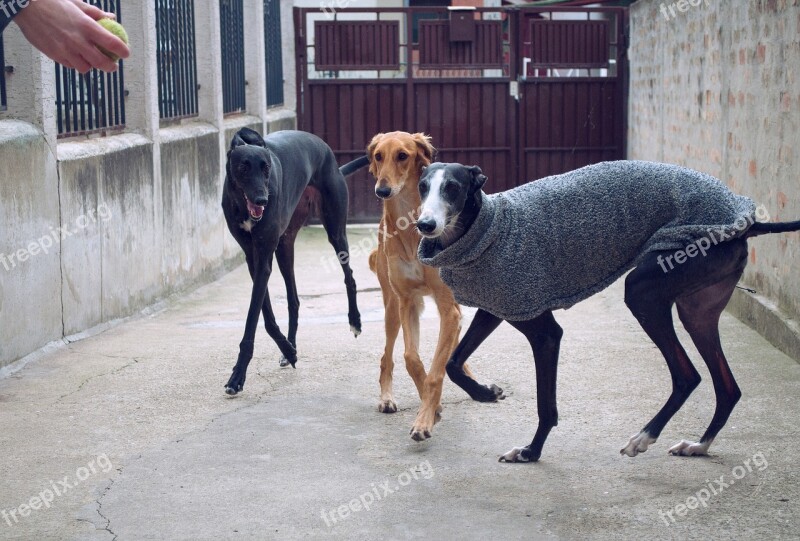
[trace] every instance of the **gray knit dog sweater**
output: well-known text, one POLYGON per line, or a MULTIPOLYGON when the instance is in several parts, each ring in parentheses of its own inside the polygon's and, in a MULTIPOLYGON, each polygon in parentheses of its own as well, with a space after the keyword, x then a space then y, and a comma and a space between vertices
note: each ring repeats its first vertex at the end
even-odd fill
POLYGON ((424 264, 440 268, 441 277, 461 304, 481 308, 505 320, 517 321, 533 319, 547 310, 567 308, 604 289, 637 264, 645 254, 655 251, 684 249, 699 241, 708 246, 742 236, 755 221, 755 204, 751 199, 734 194, 716 178, 687 168, 664 164, 638 161, 614 161, 589 166, 564 174, 547 177, 504 192, 487 196, 481 191, 482 207, 471 227, 455 243, 443 250, 436 239, 423 239, 419 246, 419 259, 424 264))

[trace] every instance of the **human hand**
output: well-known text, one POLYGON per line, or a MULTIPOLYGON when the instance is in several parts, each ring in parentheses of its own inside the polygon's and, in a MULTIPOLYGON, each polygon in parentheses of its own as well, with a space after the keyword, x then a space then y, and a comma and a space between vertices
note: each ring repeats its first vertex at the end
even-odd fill
POLYGON ((94 68, 109 72, 117 71, 117 64, 97 49, 98 45, 122 58, 127 58, 130 52, 125 43, 99 25, 95 21, 102 18, 115 18, 115 14, 105 12, 80 0, 33 0, 12 19, 18 25, 29 42, 50 58, 68 68, 73 68, 81 73, 85 73, 94 68))

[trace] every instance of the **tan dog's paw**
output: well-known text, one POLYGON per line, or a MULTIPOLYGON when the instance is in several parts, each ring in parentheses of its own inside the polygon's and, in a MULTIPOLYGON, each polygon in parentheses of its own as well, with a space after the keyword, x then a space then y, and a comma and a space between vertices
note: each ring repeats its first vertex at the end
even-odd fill
POLYGON ((378 406, 378 411, 382 413, 395 413, 397 410, 397 406, 393 399, 385 399, 380 402, 378 406))
POLYGON ((434 425, 441 417, 441 405, 432 412, 428 410, 420 411, 410 432, 412 439, 419 442, 426 440, 432 436, 432 429, 434 425))

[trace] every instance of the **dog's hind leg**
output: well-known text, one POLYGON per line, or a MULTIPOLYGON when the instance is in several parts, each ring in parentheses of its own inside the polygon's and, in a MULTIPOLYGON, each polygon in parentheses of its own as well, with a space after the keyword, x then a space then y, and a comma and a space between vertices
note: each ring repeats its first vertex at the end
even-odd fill
POLYGON ((650 444, 655 442, 666 424, 680 408, 700 382, 701 378, 675 333, 671 309, 675 299, 674 294, 664 283, 664 275, 660 269, 654 269, 646 265, 640 265, 626 277, 625 302, 644 330, 661 352, 665 359, 672 379, 672 391, 666 403, 649 423, 636 435, 632 437, 620 453, 632 457, 647 450, 650 444))
POLYGON ((357 304, 357 288, 349 262, 349 248, 346 233, 346 225, 348 209, 348 191, 344 178, 333 163, 334 170, 326 180, 317 186, 321 194, 321 219, 328 236, 329 243, 333 246, 342 267, 348 300, 348 317, 351 330, 356 337, 361 333, 361 319, 357 304))
POLYGON ((516 447, 501 456, 499 460, 503 462, 535 462, 540 458, 543 446, 552 428, 558 424, 558 415, 556 398, 557 366, 561 340, 563 331, 549 310, 533 320, 514 322, 508 322, 525 335, 532 348, 535 364, 537 392, 537 408, 539 423, 532 442, 526 447, 516 447))
MULTIPOLYGON (((666 403, 651 421, 636 436, 632 437, 621 453, 630 456, 646 451, 649 445, 655 442, 666 424, 680 408, 694 389, 699 385, 701 378, 678 339, 674 329, 671 309, 676 300, 687 297, 729 278, 733 275, 739 276, 746 262, 746 243, 742 241, 729 241, 712 247, 701 257, 690 258, 680 265, 665 267, 663 254, 649 254, 626 278, 625 301, 645 331, 659 349, 666 360, 672 378, 673 390, 666 403), (742 254, 734 257, 731 251, 742 254)), ((700 448, 692 448, 693 454, 702 454, 700 448)))
POLYGON ((743 260, 742 268, 718 283, 686 296, 677 299, 678 314, 709 370, 714 386, 716 398, 716 407, 711 423, 698 443, 684 440, 669 449, 670 454, 687 456, 696 455, 705 455, 712 442, 725 423, 741 396, 741 392, 733 376, 721 345, 718 325, 721 314, 730 299, 743 270, 746 254, 746 250, 738 254, 743 260))
POLYGON ((476 313, 467 331, 453 352, 446 366, 446 370, 449 377, 454 383, 460 387, 474 400, 482 402, 492 402, 505 398, 502 389, 496 385, 486 386, 477 382, 466 369, 465 363, 472 354, 499 325, 503 320, 479 308, 476 313))

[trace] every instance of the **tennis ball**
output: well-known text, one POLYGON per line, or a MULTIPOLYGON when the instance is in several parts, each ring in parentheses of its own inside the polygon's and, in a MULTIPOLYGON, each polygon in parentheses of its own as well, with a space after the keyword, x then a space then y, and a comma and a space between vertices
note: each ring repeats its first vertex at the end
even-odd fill
MULTIPOLYGON (((128 37, 126 32, 122 25, 112 19, 106 18, 97 20, 97 23, 127 44, 128 44, 128 37)), ((100 51, 115 62, 119 60, 119 56, 98 45, 97 47, 100 51)))

